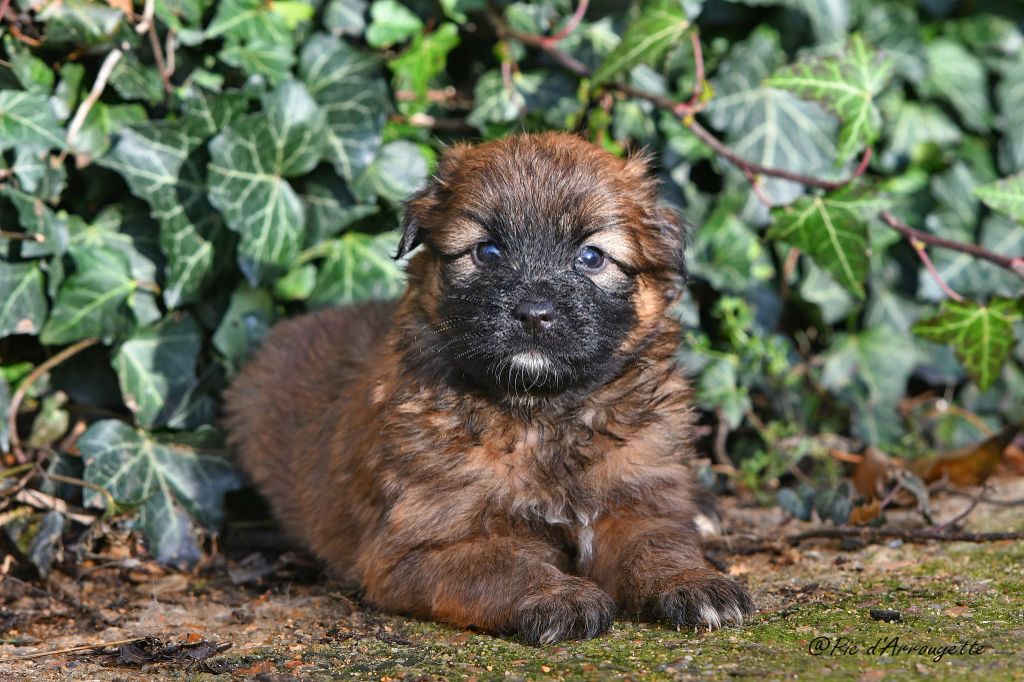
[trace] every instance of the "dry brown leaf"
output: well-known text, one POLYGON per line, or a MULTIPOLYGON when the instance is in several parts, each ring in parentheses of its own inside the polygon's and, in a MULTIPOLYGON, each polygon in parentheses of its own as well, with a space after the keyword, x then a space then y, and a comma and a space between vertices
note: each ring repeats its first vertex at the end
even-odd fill
POLYGON ((853 474, 853 483, 858 492, 868 500, 876 499, 882 497, 892 476, 892 472, 899 465, 885 453, 874 447, 867 447, 864 452, 862 461, 855 468, 853 474))
POLYGON ((851 512, 849 518, 849 522, 854 525, 864 525, 878 518, 881 514, 881 504, 879 498, 874 498, 869 502, 854 508, 851 512))
POLYGON ((912 468, 926 483, 945 478, 951 483, 958 486, 975 486, 983 484, 995 470, 1002 458, 1003 452, 1013 439, 1016 429, 1011 427, 993 436, 980 443, 944 453, 931 459, 913 462, 912 468))

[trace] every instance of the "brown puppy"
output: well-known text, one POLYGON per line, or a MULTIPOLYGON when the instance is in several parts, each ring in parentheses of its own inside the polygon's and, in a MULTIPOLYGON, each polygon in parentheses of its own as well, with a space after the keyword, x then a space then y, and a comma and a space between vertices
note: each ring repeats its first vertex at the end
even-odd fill
POLYGON ((343 575, 364 588, 368 600, 384 609, 502 633, 517 633, 532 644, 591 637, 609 628, 615 610, 710 627, 739 622, 753 610, 747 591, 706 564, 700 548, 687 458, 692 454, 690 393, 673 360, 681 331, 666 311, 683 290, 685 233, 676 216, 660 206, 644 157, 621 160, 572 135, 551 133, 512 137, 476 146, 457 146, 446 152, 434 181, 409 201, 399 256, 423 243, 408 265, 409 287, 399 302, 367 304, 317 313, 279 324, 227 394, 229 442, 287 530, 343 575))

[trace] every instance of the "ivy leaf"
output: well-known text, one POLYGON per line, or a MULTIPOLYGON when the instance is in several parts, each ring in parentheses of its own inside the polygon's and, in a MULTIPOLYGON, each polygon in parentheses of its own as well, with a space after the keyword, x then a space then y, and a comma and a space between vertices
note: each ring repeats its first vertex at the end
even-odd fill
POLYGON ((232 38, 240 42, 261 41, 283 45, 291 49, 294 44, 294 38, 284 17, 274 10, 276 3, 270 3, 263 0, 221 0, 217 5, 217 12, 205 32, 205 38, 210 39, 220 37, 232 38))
POLYGON ((55 118, 49 104, 48 98, 44 94, 12 90, 0 90, 0 151, 16 146, 20 148, 28 147, 42 149, 63 148, 65 144, 63 130, 55 118))
POLYGON ((422 186, 427 177, 427 162, 420 150, 419 146, 407 140, 398 140, 382 147, 378 156, 373 162, 352 185, 352 191, 356 198, 363 203, 369 203, 379 196, 394 204, 398 204, 408 195, 422 186))
POLYGON ((883 116, 887 120, 886 133, 888 143, 881 157, 882 167, 892 170, 912 160, 922 146, 930 144, 942 147, 948 147, 959 143, 964 134, 937 106, 908 101, 901 97, 894 97, 882 106, 883 116))
POLYGON ((275 85, 287 79, 296 60, 293 50, 287 45, 259 40, 254 40, 244 43, 237 43, 229 42, 220 52, 218 56, 224 63, 240 69, 248 75, 260 75, 265 76, 271 85, 275 85))
POLYGON ((789 207, 773 209, 772 213, 775 223, 767 233, 768 238, 780 239, 802 250, 848 290, 859 298, 865 298, 864 284, 868 267, 868 231, 860 212, 868 208, 882 206, 881 202, 860 199, 851 190, 842 190, 831 195, 802 198, 789 207))
POLYGON ((122 99, 129 100, 142 100, 152 105, 163 101, 165 94, 163 83, 157 70, 153 68, 142 64, 138 57, 132 52, 127 52, 117 64, 110 78, 110 84, 122 99))
POLYGON ((301 54, 300 74, 313 98, 327 117, 327 152, 324 157, 333 163, 338 174, 350 181, 371 164, 381 145, 382 133, 389 108, 387 85, 382 76, 378 59, 335 37, 319 34, 308 40, 301 54))
MULTIPOLYGON (((161 562, 180 567, 192 567, 201 556, 192 526, 193 519, 210 528, 216 528, 223 520, 223 498, 225 494, 242 486, 240 477, 227 460, 207 448, 195 448, 185 444, 163 441, 118 420, 102 420, 93 424, 78 442, 85 464, 84 479, 107 491, 121 505, 140 506, 140 527, 149 543, 151 552, 161 562)), ((93 490, 86 490, 84 503, 88 506, 105 506, 102 495, 93 490)))
POLYGON ((1020 223, 1024 223, 1024 172, 974 189, 974 194, 991 208, 1002 213, 1020 223))
POLYGON ((881 116, 873 100, 887 83, 892 73, 892 60, 883 58, 866 44, 857 34, 851 37, 850 44, 841 56, 821 58, 784 67, 765 81, 766 85, 791 90, 801 97, 815 100, 824 104, 837 114, 843 122, 838 144, 837 163, 841 164, 850 158, 860 149, 875 144, 881 132, 881 116))
POLYGON ((7 417, 10 408, 11 394, 10 387, 4 377, 0 376, 0 451, 8 452, 10 447, 9 438, 9 423, 7 417))
POLYGON ((92 0, 62 0, 58 2, 47 2, 38 12, 36 19, 46 24, 46 34, 45 43, 49 46, 59 45, 94 46, 110 42, 120 30, 124 30, 127 22, 122 12, 103 3, 92 0))
POLYGON ((243 273, 251 283, 267 281, 287 270, 301 247, 305 225, 305 210, 296 192, 284 178, 306 174, 318 163, 322 153, 319 142, 324 130, 324 115, 303 84, 289 80, 264 98, 262 113, 245 116, 233 123, 210 142, 209 194, 210 202, 224 214, 228 227, 240 235, 239 260, 243 273))
POLYGON ((318 272, 315 286, 309 297, 309 305, 314 308, 352 303, 365 300, 394 298, 404 289, 405 275, 392 258, 398 243, 396 232, 390 232, 372 236, 360 233, 350 232, 329 243, 327 255, 318 272))
POLYGON ((741 293, 757 282, 770 279, 774 273, 774 268, 765 253, 760 239, 752 229, 737 217, 731 208, 724 204, 719 206, 697 231, 694 247, 695 256, 690 267, 692 273, 707 280, 715 288, 741 293))
POLYGON ((139 285, 131 276, 127 259, 122 253, 106 249, 89 248, 75 251, 73 257, 78 271, 66 279, 61 285, 50 318, 43 329, 40 339, 44 345, 66 344, 83 338, 95 336, 107 339, 122 335, 132 326, 128 308, 129 298, 139 285))
POLYGON ((957 112, 966 127, 979 132, 986 132, 991 122, 988 88, 988 76, 982 62, 959 43, 946 39, 938 39, 927 45, 926 52, 929 74, 922 87, 925 92, 945 98, 957 112))
MULTIPOLYGON (((26 240, 22 244, 21 256, 28 257, 62 255, 67 249, 70 238, 67 213, 56 213, 40 199, 8 186, 0 186, 0 194, 4 195, 13 203, 18 213, 20 225, 26 233, 41 236, 42 241, 26 240)), ((6 240, 0 240, 1 244, 6 240)))
POLYGON ((188 315, 178 318, 170 317, 153 326, 139 330, 123 343, 114 356, 112 364, 117 375, 125 403, 135 416, 137 424, 150 428, 163 427, 189 397, 197 382, 195 371, 202 340, 199 326, 188 315))
POLYGON ((854 334, 840 334, 833 340, 824 356, 824 363, 821 381, 824 386, 834 390, 840 390, 856 383, 862 384, 867 390, 867 401, 870 406, 896 406, 903 394, 917 358, 916 350, 893 327, 879 326, 854 334))
MULTIPOLYGON (((232 244, 230 234, 225 230, 220 216, 207 201, 205 134, 197 134, 200 117, 180 121, 151 122, 124 129, 113 149, 97 163, 116 171, 122 176, 132 192, 149 203, 153 217, 159 221, 161 248, 167 259, 166 285, 162 296, 171 309, 196 300, 217 272, 222 253, 232 244)), ((230 120, 230 115, 224 112, 219 121, 230 120)), ((215 120, 207 108, 211 123, 215 120)))
POLYGON ((655 0, 647 5, 641 14, 627 29, 621 41, 596 70, 591 78, 595 84, 603 82, 628 69, 642 63, 652 64, 659 59, 664 52, 679 42, 691 25, 683 12, 680 3, 670 0, 655 0))
POLYGON ((363 33, 366 25, 365 17, 368 4, 368 0, 330 0, 326 7, 324 14, 324 26, 335 35, 348 35, 357 36, 363 33))
POLYGON ((371 22, 365 33, 367 44, 375 48, 386 48, 406 40, 423 29, 423 22, 417 15, 395 0, 374 0, 370 10, 371 22))
MULTIPOLYGON (((713 126, 726 131, 726 139, 737 154, 750 161, 803 173, 825 177, 834 172, 836 119, 816 103, 801 100, 790 93, 761 85, 763 79, 781 65, 785 57, 778 43, 778 36, 772 30, 760 29, 744 42, 737 45, 721 66, 711 84, 716 95, 705 110, 713 126)), ((804 192, 803 185, 778 178, 764 178, 761 190, 776 204, 789 203, 804 192)))
POLYGON ((229 369, 235 370, 253 349, 263 340, 274 318, 274 303, 269 293, 261 289, 255 289, 242 285, 233 292, 228 308, 222 317, 212 339, 214 348, 221 353, 229 369))
MULTIPOLYGON (((36 262, 12 263, 0 260, 0 339, 15 334, 38 334, 46 317, 47 311, 47 303, 43 288, 43 276, 36 262)), ((1 417, 6 413, 0 413, 1 417)))
POLYGON ((378 213, 380 209, 376 202, 368 203, 357 202, 351 194, 344 181, 325 168, 313 173, 305 183, 304 192, 301 197, 306 208, 307 220, 307 229, 306 246, 314 246, 341 232, 359 220, 378 213))
POLYGON ((1007 173, 1024 170, 1024 59, 1018 58, 1005 69, 995 91, 999 115, 997 122, 1003 133, 999 148, 999 156, 1000 168, 1007 173))
POLYGON ((735 357, 713 360, 703 371, 698 383, 697 400, 706 409, 721 409, 726 422, 731 429, 735 429, 742 423, 744 416, 751 408, 751 403, 747 388, 739 385, 735 357))
POLYGON ((59 162, 58 157, 52 156, 47 152, 42 152, 26 147, 16 150, 15 162, 11 167, 20 184, 21 189, 45 202, 57 203, 61 194, 65 189, 67 181, 67 172, 65 166, 59 162))
POLYGON ((989 388, 995 381, 1014 344, 1013 323, 1021 314, 1019 301, 1001 298, 996 298, 983 305, 969 301, 944 301, 938 314, 915 324, 912 329, 918 336, 931 341, 951 344, 960 360, 982 390, 989 388))
POLYGON ((418 106, 422 107, 426 105, 428 88, 435 77, 444 72, 448 55, 460 42, 457 25, 450 23, 444 23, 438 29, 427 34, 419 34, 402 54, 389 62, 389 66, 396 76, 396 88, 411 90, 415 95, 418 106))

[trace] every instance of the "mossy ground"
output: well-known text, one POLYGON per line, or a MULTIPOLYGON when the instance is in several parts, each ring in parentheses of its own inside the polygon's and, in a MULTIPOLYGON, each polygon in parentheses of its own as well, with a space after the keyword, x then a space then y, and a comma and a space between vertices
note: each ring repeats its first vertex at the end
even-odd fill
MULTIPOLYGON (((66 631, 28 647, 0 646, 0 655, 150 634, 170 639, 190 632, 235 645, 211 663, 213 670, 238 678, 298 679, 653 680, 801 679, 904 680, 929 678, 976 681, 1024 680, 1024 542, 982 544, 948 543, 872 545, 847 552, 832 540, 781 551, 747 556, 724 556, 736 576, 750 587, 760 610, 744 627, 707 632, 620 620, 610 633, 589 641, 534 648, 502 638, 377 613, 360 608, 326 584, 277 584, 271 589, 236 588, 228 580, 198 582, 173 576, 135 586, 120 623, 102 632, 66 631), (869 611, 880 608, 900 611, 900 622, 874 621, 869 611), (899 647, 953 647, 941 656, 895 650, 899 647), (974 654, 963 648, 975 642, 974 654)), ((108 667, 89 657, 64 656, 8 664, 0 679, 158 679, 214 679, 214 673, 166 665, 138 668, 108 667)), ((970 524, 975 530, 1020 529, 1023 524, 1021 507, 979 507, 970 524)), ((758 510, 738 510, 746 527, 755 516, 767 536, 778 535, 777 516, 758 510)), ((1016 482, 1016 498, 1024 492, 1016 482)))

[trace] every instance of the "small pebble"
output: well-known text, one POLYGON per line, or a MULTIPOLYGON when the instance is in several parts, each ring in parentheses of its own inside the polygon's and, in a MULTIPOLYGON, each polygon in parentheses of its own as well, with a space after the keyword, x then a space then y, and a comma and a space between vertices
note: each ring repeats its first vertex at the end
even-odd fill
POLYGON ((898 610, 882 609, 870 609, 870 617, 875 620, 887 622, 900 622, 902 619, 901 614, 898 610))

